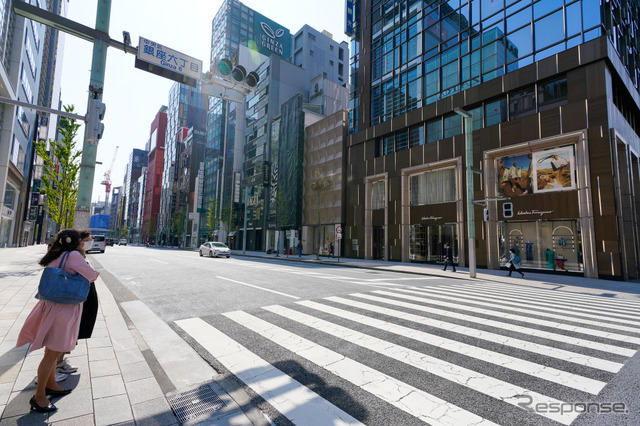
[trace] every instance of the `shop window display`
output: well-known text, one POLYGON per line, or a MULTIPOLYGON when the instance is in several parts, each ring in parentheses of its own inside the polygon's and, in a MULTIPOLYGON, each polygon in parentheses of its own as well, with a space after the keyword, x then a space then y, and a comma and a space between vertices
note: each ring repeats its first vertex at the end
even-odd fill
POLYGON ((504 264, 508 259, 509 249, 514 248, 521 258, 523 267, 527 268, 579 272, 583 272, 582 246, 580 230, 577 220, 569 219, 565 220, 541 220, 514 222, 503 222, 499 224, 501 263, 504 264))
POLYGON ((444 244, 449 243, 453 250, 454 263, 457 263, 458 255, 458 240, 456 224, 434 224, 430 225, 424 224, 415 224, 410 226, 410 260, 414 262, 432 262, 443 263, 445 254, 444 244))

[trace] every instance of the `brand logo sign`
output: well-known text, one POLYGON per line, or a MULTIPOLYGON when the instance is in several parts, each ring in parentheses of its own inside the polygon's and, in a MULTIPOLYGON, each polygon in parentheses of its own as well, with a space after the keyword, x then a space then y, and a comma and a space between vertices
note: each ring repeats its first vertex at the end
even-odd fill
POLYGON ((288 57, 290 53, 291 39, 289 31, 271 20, 256 13, 255 17, 254 32, 255 40, 259 52, 268 56, 272 54, 276 54, 282 57, 288 57))

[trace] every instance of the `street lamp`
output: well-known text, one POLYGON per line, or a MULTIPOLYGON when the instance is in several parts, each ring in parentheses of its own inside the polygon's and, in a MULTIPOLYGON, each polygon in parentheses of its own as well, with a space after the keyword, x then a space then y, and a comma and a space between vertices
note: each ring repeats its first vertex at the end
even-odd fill
POLYGON ((453 109, 456 113, 464 118, 465 138, 466 145, 465 148, 466 175, 467 221, 469 264, 469 272, 470 278, 476 278, 476 263, 475 240, 474 206, 473 203, 473 176, 472 171, 473 155, 472 132, 472 115, 461 108, 457 107, 453 109))

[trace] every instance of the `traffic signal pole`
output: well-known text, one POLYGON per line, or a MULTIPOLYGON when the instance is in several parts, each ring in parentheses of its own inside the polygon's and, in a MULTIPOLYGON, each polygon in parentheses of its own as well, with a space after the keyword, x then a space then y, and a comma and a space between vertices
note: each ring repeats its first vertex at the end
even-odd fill
MULTIPOLYGON (((89 126, 85 126, 85 132, 82 151, 77 201, 75 214, 74 227, 81 229, 88 229, 90 222, 90 210, 95 171, 95 166, 97 151, 97 143, 90 143, 87 139, 89 126)), ((108 42, 95 38, 93 45, 93 53, 89 90, 88 107, 91 99, 102 99, 105 73, 108 42)), ((98 0, 95 30, 108 34, 109 30, 111 6, 111 0, 98 0)))

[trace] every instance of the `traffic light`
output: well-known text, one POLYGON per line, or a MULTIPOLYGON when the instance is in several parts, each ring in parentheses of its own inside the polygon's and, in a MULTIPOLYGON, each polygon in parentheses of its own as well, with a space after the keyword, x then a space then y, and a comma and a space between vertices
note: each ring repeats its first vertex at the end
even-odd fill
POLYGON ((510 202, 506 202, 502 204, 503 217, 505 218, 509 218, 513 217, 513 204, 510 202))
POLYGON ((90 99, 89 102, 88 111, 85 119, 87 128, 86 137, 87 142, 94 144, 98 144, 99 140, 102 138, 104 130, 104 124, 102 123, 106 110, 106 105, 98 99, 90 99))
POLYGON ((215 69, 219 76, 229 79, 234 82, 246 85, 248 87, 253 88, 259 83, 259 77, 257 73, 252 71, 248 73, 243 65, 235 65, 228 59, 225 58, 217 60, 215 69))
POLYGON ((483 217, 485 222, 489 221, 490 219, 489 209, 488 208, 484 208, 483 211, 483 217))

